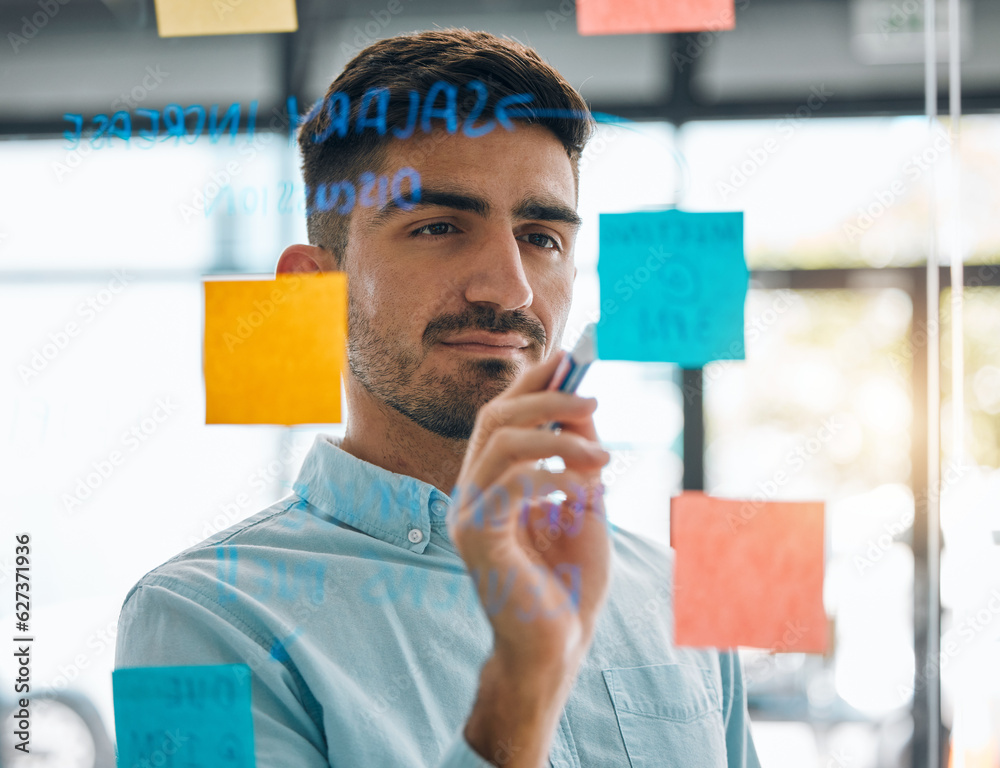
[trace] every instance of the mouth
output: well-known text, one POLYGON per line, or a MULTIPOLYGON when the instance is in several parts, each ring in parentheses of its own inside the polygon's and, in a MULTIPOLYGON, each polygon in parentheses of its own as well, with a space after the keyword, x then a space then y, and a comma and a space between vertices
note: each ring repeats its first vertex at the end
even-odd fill
POLYGON ((524 354, 526 348, 522 347, 492 345, 477 343, 448 343, 442 342, 442 346, 449 349, 465 353, 487 355, 512 358, 524 354))
POLYGON ((531 343, 523 336, 516 333, 498 333, 481 331, 463 333, 443 340, 441 344, 450 347, 465 349, 469 351, 505 352, 514 352, 527 349, 531 343))
POLYGON ((442 341, 441 345, 447 349, 467 355, 488 356, 512 359, 525 355, 530 345, 529 341, 522 335, 510 332, 506 333, 500 333, 484 331, 470 331, 458 334, 442 341))

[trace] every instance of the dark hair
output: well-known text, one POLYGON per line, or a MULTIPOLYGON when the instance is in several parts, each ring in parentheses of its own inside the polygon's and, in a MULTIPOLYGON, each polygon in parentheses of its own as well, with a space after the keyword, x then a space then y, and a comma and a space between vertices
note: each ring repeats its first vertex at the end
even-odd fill
MULTIPOLYGON (((307 229, 310 242, 332 251, 340 269, 346 248, 349 216, 327 206, 316 206, 313 200, 320 185, 348 180, 356 184, 360 174, 385 172, 385 145, 398 140, 391 131, 382 133, 369 127, 359 133, 355 129, 364 94, 373 87, 388 90, 387 125, 406 126, 411 90, 424 97, 435 83, 443 82, 460 88, 456 111, 459 121, 468 118, 482 97, 463 88, 472 80, 483 83, 487 99, 476 120, 478 126, 492 117, 498 100, 518 94, 533 94, 530 102, 511 109, 511 119, 548 128, 565 147, 578 189, 578 161, 596 126, 587 106, 579 93, 532 49, 516 41, 466 29, 445 29, 402 35, 375 42, 355 56, 302 123, 298 135, 304 182, 307 189, 307 229), (349 129, 340 134, 332 130, 331 112, 336 93, 341 105, 349 98, 349 129)), ((443 134, 444 123, 439 118, 433 127, 443 134)))

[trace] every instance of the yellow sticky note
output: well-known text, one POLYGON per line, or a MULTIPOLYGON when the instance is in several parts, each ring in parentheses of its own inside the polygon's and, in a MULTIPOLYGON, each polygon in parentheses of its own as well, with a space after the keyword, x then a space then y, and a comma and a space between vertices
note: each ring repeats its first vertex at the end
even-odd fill
POLYGON ((345 273, 335 273, 281 275, 272 280, 207 280, 204 284, 205 309, 203 363, 206 392, 206 424, 310 424, 341 422, 341 396, 340 377, 346 361, 347 281, 345 273))
POLYGON ((295 0, 155 0, 158 32, 160 37, 170 37, 281 32, 292 32, 298 30, 295 0))
POLYGON ((733 29, 735 25, 734 0, 578 0, 576 4, 578 31, 581 35, 712 31, 733 29))

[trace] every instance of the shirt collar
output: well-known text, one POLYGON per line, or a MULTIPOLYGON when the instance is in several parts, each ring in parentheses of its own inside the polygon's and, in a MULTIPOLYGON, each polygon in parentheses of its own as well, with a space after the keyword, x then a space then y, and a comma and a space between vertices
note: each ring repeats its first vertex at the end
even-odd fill
POLYGON ((379 539, 417 553, 423 553, 429 542, 432 529, 444 538, 444 546, 454 551, 446 526, 446 513, 451 499, 431 484, 410 476, 393 472, 357 458, 340 448, 342 438, 320 433, 316 438, 303 463, 293 488, 298 496, 327 516, 379 539))

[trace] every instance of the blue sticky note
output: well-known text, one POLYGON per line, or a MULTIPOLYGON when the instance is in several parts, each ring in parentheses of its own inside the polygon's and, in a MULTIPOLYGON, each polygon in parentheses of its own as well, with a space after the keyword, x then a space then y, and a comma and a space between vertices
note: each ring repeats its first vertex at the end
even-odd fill
POLYGON ((247 664, 228 665, 155 667, 119 669, 113 672, 113 692, 119 768, 141 768, 145 766, 183 766, 187 768, 255 768, 251 703, 251 674, 247 664))
POLYGON ((744 336, 744 306, 749 276, 743 252, 743 212, 695 213, 669 209, 665 211, 600 215, 598 270, 602 312, 597 328, 597 346, 599 359, 674 363, 683 368, 698 368, 713 360, 745 359, 744 336))

